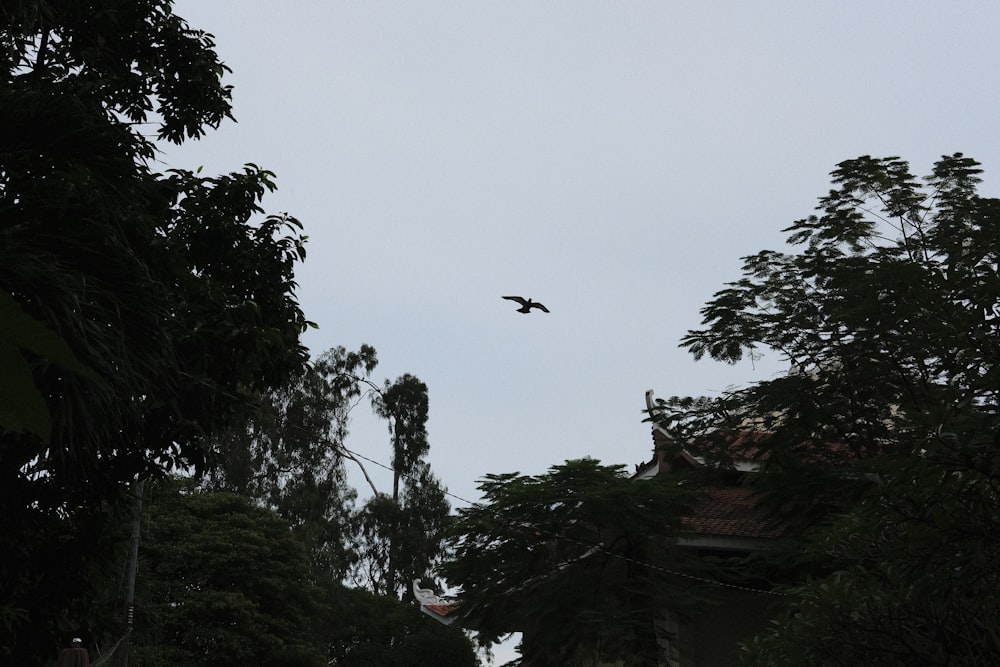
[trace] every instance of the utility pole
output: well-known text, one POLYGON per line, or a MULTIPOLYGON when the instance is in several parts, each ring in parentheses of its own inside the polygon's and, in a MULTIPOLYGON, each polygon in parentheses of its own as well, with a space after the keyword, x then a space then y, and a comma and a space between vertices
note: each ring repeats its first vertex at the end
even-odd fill
POLYGON ((144 480, 140 478, 136 480, 134 487, 135 502, 134 503, 129 557, 126 575, 126 629, 124 641, 124 649, 121 660, 121 667, 128 667, 130 647, 130 636, 133 628, 134 612, 134 595, 137 566, 137 558, 140 539, 140 534, 144 480))

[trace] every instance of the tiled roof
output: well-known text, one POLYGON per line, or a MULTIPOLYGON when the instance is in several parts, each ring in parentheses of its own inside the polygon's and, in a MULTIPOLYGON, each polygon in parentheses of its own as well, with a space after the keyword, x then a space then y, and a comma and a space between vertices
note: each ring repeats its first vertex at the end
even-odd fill
POLYGON ((456 611, 458 607, 456 605, 448 604, 427 604, 422 606, 440 616, 446 616, 456 611))
POLYGON ((734 537, 776 537, 780 535, 780 531, 767 524, 765 513, 757 506, 757 498, 752 489, 744 487, 707 488, 703 492, 703 499, 696 507, 692 515, 683 519, 683 523, 695 534, 734 537))
POLYGON ((443 624, 448 625, 454 622, 457 616, 448 617, 458 611, 458 606, 454 604, 420 604, 420 610, 443 624))

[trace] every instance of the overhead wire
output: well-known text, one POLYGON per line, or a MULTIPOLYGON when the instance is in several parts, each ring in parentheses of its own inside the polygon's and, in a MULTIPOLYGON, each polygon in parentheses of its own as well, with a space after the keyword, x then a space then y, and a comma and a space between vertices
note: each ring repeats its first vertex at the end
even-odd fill
MULTIPOLYGON (((537 525, 526 522, 519 522, 517 526, 554 539, 575 544, 588 550, 584 557, 597 553, 635 565, 648 568, 666 574, 702 583, 752 593, 786 597, 790 594, 784 592, 747 586, 717 580, 669 568, 612 551, 600 544, 594 544, 566 535, 556 533, 537 525)), ((326 443, 353 456, 391 472, 398 472, 389 465, 368 457, 345 446, 326 439, 326 443)), ((444 489, 443 494, 471 506, 490 511, 497 517, 510 525, 509 521, 496 510, 492 510, 487 506, 467 499, 444 489)), ((398 471, 401 477, 416 479, 404 471, 398 471)))
MULTIPOLYGON (((721 581, 669 568, 612 551, 600 544, 592 544, 566 535, 562 535, 523 521, 519 526, 554 539, 573 543, 595 553, 599 552, 608 557, 617 559, 669 575, 686 579, 704 584, 758 594, 786 597, 790 594, 780 591, 753 587, 721 581)), ((374 459, 326 437, 322 437, 321 441, 355 460, 362 460, 406 479, 418 480, 406 471, 396 470, 393 466, 374 459)), ((442 491, 444 495, 471 506, 491 511, 497 518, 509 523, 497 510, 492 510, 487 506, 450 492, 445 487, 442 491)), ((259 408, 262 406, 249 403, 245 397, 239 397, 215 386, 215 390, 230 398, 241 401, 249 407, 259 408)), ((374 391, 380 391, 375 384, 365 380, 370 388, 361 394, 351 407, 351 410, 359 404, 363 396, 374 391)), ((289 424, 290 427, 310 436, 315 435, 297 424, 289 424)))

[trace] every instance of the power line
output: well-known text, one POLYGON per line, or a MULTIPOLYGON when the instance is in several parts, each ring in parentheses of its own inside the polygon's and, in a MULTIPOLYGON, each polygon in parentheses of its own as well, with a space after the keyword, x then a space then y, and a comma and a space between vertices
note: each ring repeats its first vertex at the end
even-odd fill
MULTIPOLYGON (((556 540, 573 543, 579 546, 587 548, 589 553, 599 552, 608 557, 618 559, 631 564, 649 568, 662 573, 710 585, 759 594, 787 597, 789 593, 734 584, 675 570, 610 551, 602 545, 589 543, 568 536, 555 533, 538 526, 522 522, 519 527, 528 529, 556 540)), ((397 470, 392 466, 355 451, 326 437, 321 437, 322 442, 346 454, 355 460, 360 459, 399 476, 411 480, 420 481, 406 471, 397 470)), ((489 507, 457 495, 445 489, 441 489, 445 495, 468 505, 491 511, 489 507)), ((245 397, 240 397, 218 388, 213 388, 227 397, 244 402, 245 406, 261 409, 262 405, 250 403, 245 397)), ((352 376, 356 380, 363 382, 369 386, 367 393, 374 391, 381 393, 380 389, 369 380, 352 376)), ((310 436, 316 435, 296 424, 288 424, 291 428, 310 436)), ((491 510, 495 517, 511 525, 497 510, 491 510)))
MULTIPOLYGON (((788 596, 789 594, 778 591, 757 588, 720 581, 668 568, 611 551, 600 544, 593 544, 568 536, 558 534, 533 524, 522 522, 516 526, 588 549, 585 555, 573 562, 578 562, 593 553, 599 552, 608 557, 615 558, 631 564, 649 568, 666 574, 691 580, 701 583, 747 592, 777 596, 788 596)), ((390 466, 326 439, 326 443, 379 467, 394 473, 397 472, 390 466)), ((445 490, 444 494, 472 506, 491 511, 488 506, 474 502, 445 490)), ((514 526, 496 510, 492 510, 493 515, 509 524, 514 526)), ((400 471, 400 476, 410 479, 416 479, 407 473, 400 471)))

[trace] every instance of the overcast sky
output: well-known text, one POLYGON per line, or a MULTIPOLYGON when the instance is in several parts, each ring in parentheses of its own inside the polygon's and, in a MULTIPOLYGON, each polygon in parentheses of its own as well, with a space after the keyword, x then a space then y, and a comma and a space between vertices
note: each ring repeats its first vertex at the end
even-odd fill
MULTIPOLYGON (((269 212, 290 212, 302 221, 310 238, 306 263, 298 269, 301 305, 320 328, 305 339, 315 355, 333 346, 375 345, 380 359, 378 381, 412 372, 429 385, 431 465, 453 494, 476 501, 476 481, 489 472, 539 473, 570 458, 589 456, 630 466, 651 456, 651 440, 642 413, 647 388, 662 396, 708 394, 785 371, 780 359, 735 366, 693 360, 677 346, 680 336, 700 323, 699 309, 725 282, 739 277, 740 257, 783 245, 782 228, 811 213, 837 162, 865 154, 904 157, 917 174, 928 174, 937 156, 962 151, 984 163, 983 193, 1000 195, 1000 4, 993 2, 773 2, 407 1, 179 0, 175 12, 216 37, 218 53, 231 68, 236 119, 201 141, 164 154, 162 165, 225 173, 251 161, 276 172, 279 190, 263 202, 269 212), (518 314, 505 294, 520 294, 544 302, 552 313, 518 314)), ((367 457, 389 463, 389 435, 364 407, 358 409, 349 446, 367 457)), ((388 489, 385 472, 375 482, 388 489)))
MULTIPOLYGON (((250 161, 276 172, 279 191, 263 202, 269 212, 290 212, 304 223, 309 239, 307 260, 298 270, 301 306, 320 327, 305 338, 313 353, 368 343, 379 351, 378 381, 412 372, 429 385, 431 464, 452 494, 475 501, 477 479, 490 472, 539 473, 567 459, 587 456, 631 466, 652 454, 648 425, 642 423, 645 390, 661 396, 709 394, 785 370, 779 358, 734 366, 694 360, 677 346, 681 335, 700 324, 699 308, 727 281, 739 277, 740 257, 783 245, 782 228, 811 213, 837 162, 865 154, 904 157, 917 174, 928 174, 936 157, 962 150, 986 168, 985 193, 998 196, 1000 179, 1000 4, 993 2, 775 2, 409 1, 179 0, 175 13, 216 36, 218 54, 233 69, 235 123, 162 157, 161 168, 204 166, 206 174, 229 172, 250 161), (532 296, 552 312, 521 315, 506 294, 532 296)), ((361 407, 348 447, 388 464, 389 434, 361 407)))

